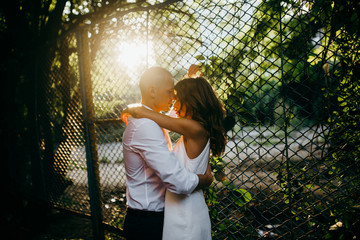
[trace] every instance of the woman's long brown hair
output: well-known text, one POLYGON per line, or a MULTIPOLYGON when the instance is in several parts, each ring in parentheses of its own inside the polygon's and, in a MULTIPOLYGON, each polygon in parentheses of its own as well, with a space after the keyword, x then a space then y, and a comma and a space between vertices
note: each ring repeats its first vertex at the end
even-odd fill
POLYGON ((185 116, 191 116, 192 119, 199 122, 208 132, 210 140, 210 148, 213 156, 220 156, 224 152, 226 141, 226 133, 223 126, 223 122, 225 115, 224 108, 211 86, 206 79, 202 77, 196 78, 186 78, 178 82, 175 86, 177 97, 181 104, 179 111, 180 112, 184 104, 186 108, 185 116))

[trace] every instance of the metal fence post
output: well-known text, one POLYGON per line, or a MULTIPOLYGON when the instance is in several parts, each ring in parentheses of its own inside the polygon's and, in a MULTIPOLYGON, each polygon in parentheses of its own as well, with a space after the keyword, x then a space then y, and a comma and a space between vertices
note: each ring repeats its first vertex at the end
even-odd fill
POLYGON ((92 92, 91 71, 91 67, 89 51, 89 43, 87 34, 87 30, 83 28, 77 32, 76 36, 77 40, 77 48, 79 60, 80 90, 81 94, 83 118, 84 118, 84 133, 86 153, 88 179, 90 199, 90 204, 93 228, 93 234, 95 239, 104 239, 104 229, 102 224, 103 220, 100 185, 99 166, 98 155, 96 143, 96 133, 94 121, 94 110, 92 92))
MULTIPOLYGON (((288 129, 289 123, 288 110, 286 105, 287 97, 286 90, 286 86, 283 93, 284 97, 282 105, 283 111, 283 116, 284 122, 283 127, 285 136, 284 137, 284 142, 285 146, 284 151, 282 154, 285 155, 286 162, 287 182, 287 189, 289 198, 289 202, 288 207, 289 205, 290 219, 290 239, 293 240, 295 239, 293 228, 292 204, 293 199, 292 198, 292 188, 291 177, 292 177, 290 169, 289 146, 288 140, 289 136, 288 129)), ((279 25, 280 47, 280 55, 281 65, 280 63, 281 70, 280 75, 281 73, 281 82, 283 86, 286 84, 284 77, 284 63, 283 40, 282 9, 281 2, 279 2, 279 25)))

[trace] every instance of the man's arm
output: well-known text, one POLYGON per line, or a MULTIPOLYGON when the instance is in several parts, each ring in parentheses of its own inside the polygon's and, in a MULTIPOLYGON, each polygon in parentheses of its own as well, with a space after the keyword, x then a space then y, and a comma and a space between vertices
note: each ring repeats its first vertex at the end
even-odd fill
POLYGON ((199 182, 196 188, 194 189, 197 190, 206 188, 210 186, 213 180, 213 176, 212 174, 210 165, 208 164, 206 171, 204 175, 198 175, 199 179, 199 182))
POLYGON ((137 128, 135 141, 132 146, 142 157, 148 166, 153 169, 156 173, 166 185, 169 191, 179 194, 188 194, 192 192, 196 189, 200 189, 208 186, 211 184, 212 180, 211 170, 204 175, 197 175, 188 171, 183 167, 180 164, 173 153, 168 149, 164 135, 160 127, 154 122, 149 120, 137 128))

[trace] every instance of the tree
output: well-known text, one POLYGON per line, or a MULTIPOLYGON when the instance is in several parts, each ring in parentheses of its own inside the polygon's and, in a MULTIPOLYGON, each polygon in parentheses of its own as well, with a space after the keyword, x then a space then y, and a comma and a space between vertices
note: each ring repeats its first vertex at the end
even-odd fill
MULTIPOLYGON (((81 25, 91 22, 93 27, 88 29, 92 33, 91 44, 93 59, 95 56, 97 47, 104 36, 103 32, 111 23, 111 19, 133 11, 144 11, 167 5, 178 1, 170 0, 158 4, 152 5, 143 0, 132 4, 122 0, 99 1, 59 0, 18 0, 2 2, 0 13, 0 45, 2 56, 0 63, 0 73, 4 83, 1 93, 1 99, 5 108, 4 113, 5 117, 1 118, 1 137, 8 140, 3 147, 5 172, 2 183, 9 183, 3 188, 12 196, 7 199, 24 198, 22 194, 33 194, 38 197, 46 199, 46 189, 51 189, 51 185, 43 179, 44 173, 60 177, 64 174, 56 167, 56 149, 62 146, 66 147, 67 136, 65 131, 71 131, 70 122, 77 113, 72 112, 69 106, 79 103, 79 93, 73 81, 77 73, 73 70, 76 65, 72 61, 76 55, 76 50, 73 38, 64 38, 81 25), (62 131, 59 138, 55 138, 53 130, 54 123, 62 131), (54 93, 51 97, 56 100, 55 106, 48 106, 48 98, 50 93, 54 93), (60 75, 54 75, 57 71, 63 73, 60 75), (56 91, 60 86, 64 91, 56 91)), ((18 207, 25 207, 20 199, 18 207)), ((17 201, 10 201, 17 204, 17 201)))

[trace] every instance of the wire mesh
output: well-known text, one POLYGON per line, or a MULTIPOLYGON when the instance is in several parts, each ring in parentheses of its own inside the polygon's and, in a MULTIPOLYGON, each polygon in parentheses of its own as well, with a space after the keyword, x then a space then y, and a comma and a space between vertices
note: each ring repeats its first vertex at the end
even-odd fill
POLYGON ((41 64, 39 68, 43 71, 39 80, 38 87, 44 90, 37 96, 38 122, 40 149, 42 156, 42 167, 41 172, 44 179, 44 185, 45 197, 57 207, 85 213, 89 215, 89 202, 88 183, 84 143, 83 124, 81 105, 78 64, 78 57, 76 49, 76 42, 74 36, 71 35, 63 41, 59 47, 59 51, 51 55, 49 54, 49 59, 40 59, 41 64))
MULTIPOLYGON (((324 25, 318 27, 313 23, 318 16, 312 14, 319 5, 311 1, 175 1, 160 8, 145 8, 155 3, 147 3, 144 8, 133 10, 104 22, 95 22, 86 27, 90 43, 91 78, 97 142, 104 222, 114 227, 121 228, 125 209, 125 174, 121 140, 125 125, 119 119, 120 114, 127 104, 141 101, 137 84, 141 73, 150 66, 159 65, 169 69, 177 81, 183 77, 190 64, 198 64, 224 103, 228 115, 235 119, 235 125, 228 133, 228 142, 223 157, 210 159, 216 179, 206 194, 211 218, 214 239, 318 239, 325 236, 333 224, 340 222, 341 214, 334 216, 342 200, 352 206, 359 198, 357 167, 357 157, 339 149, 350 144, 346 138, 334 143, 333 111, 338 107, 342 91, 337 73, 340 65, 331 30, 324 25), (340 161, 339 152, 349 158, 348 162, 340 161)), ((70 33, 61 42, 58 51, 47 59, 41 88, 45 89, 45 95, 39 97, 39 113, 41 149, 44 166, 44 176, 48 181, 46 189, 49 199, 55 206, 89 214, 89 198, 80 93, 77 44, 75 37, 70 33)), ((358 143, 352 142, 355 149, 358 143)), ((330 21, 325 16, 323 21, 330 21)))

